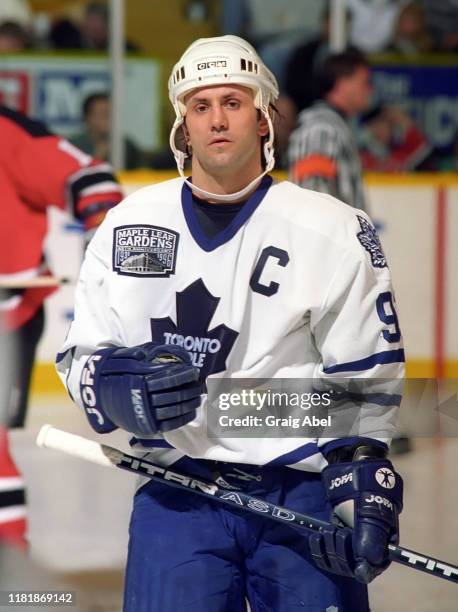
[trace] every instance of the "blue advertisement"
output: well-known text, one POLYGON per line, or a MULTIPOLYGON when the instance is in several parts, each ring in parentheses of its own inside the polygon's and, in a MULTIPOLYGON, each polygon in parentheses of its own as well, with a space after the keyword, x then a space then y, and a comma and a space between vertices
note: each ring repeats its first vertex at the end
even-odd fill
POLYGON ((109 92, 110 86, 109 75, 106 70, 102 72, 89 71, 82 68, 78 72, 70 69, 52 70, 43 70, 37 75, 36 84, 35 115, 39 117, 55 132, 66 135, 71 135, 81 129, 82 105, 88 95, 98 92, 109 92))
MULTIPOLYGON (((107 59, 102 57, 44 55, 18 56, 10 55, 2 57, 0 75, 0 101, 44 121, 50 129, 63 136, 71 136, 81 130, 83 118, 82 113, 83 102, 90 94, 110 90, 111 76, 107 59)), ((159 147, 161 138, 160 127, 161 108, 160 67, 159 62, 152 58, 128 58, 124 61, 123 114, 123 126, 125 135, 144 150, 153 150, 159 147)))
POLYGON ((377 101, 383 104, 394 104, 406 111, 425 134, 432 145, 437 149, 446 150, 450 148, 458 133, 458 61, 456 65, 397 65, 393 64, 385 65, 375 65, 372 70, 373 76, 374 93, 377 101))

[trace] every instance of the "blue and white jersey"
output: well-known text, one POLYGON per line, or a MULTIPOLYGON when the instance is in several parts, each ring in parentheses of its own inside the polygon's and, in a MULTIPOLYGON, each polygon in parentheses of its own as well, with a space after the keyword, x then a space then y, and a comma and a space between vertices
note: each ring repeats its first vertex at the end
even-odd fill
MULTIPOLYGON (((164 344, 183 344, 205 377, 322 379, 349 377, 360 379, 399 379, 404 373, 404 353, 394 303, 390 273, 377 236, 368 216, 328 195, 306 190, 287 181, 274 182, 267 176, 226 229, 209 240, 199 225, 190 190, 181 178, 142 188, 110 211, 88 247, 76 291, 75 317, 58 358, 58 371, 75 402, 81 406, 80 377, 85 362, 94 351, 105 347, 138 345, 152 340, 164 344)), ((315 438, 210 438, 207 433, 207 403, 205 395, 195 420, 182 428, 164 434, 161 439, 148 443, 163 447, 152 451, 165 465, 183 456, 238 463, 286 465, 303 470, 320 471, 327 463, 320 449, 326 441, 315 438)), ((381 428, 377 420, 368 418, 357 435, 386 440, 395 430, 391 420, 381 428)), ((390 402, 384 401, 384 411, 390 412, 390 402)))

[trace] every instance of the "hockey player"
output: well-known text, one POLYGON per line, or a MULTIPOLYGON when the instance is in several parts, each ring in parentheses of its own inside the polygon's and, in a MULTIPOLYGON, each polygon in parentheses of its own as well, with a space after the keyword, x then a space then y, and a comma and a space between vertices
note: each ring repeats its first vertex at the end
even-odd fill
POLYGON ((316 78, 320 92, 321 98, 299 114, 297 127, 290 136, 288 151, 288 163, 291 180, 304 187, 333 195, 348 204, 367 211, 362 182, 362 169, 357 145, 348 121, 368 108, 372 91, 370 83, 370 74, 368 62, 364 55, 355 50, 349 50, 344 52, 327 57, 317 70, 316 78))
MULTIPOLYGON (((182 611, 243 612, 248 598, 252 611, 307 609, 349 612, 368 611, 367 583, 388 567, 387 544, 398 540, 398 514, 402 508, 402 481, 385 455, 392 427, 373 419, 364 420, 358 436, 328 439, 304 437, 250 438, 211 437, 207 429, 208 399, 204 384, 222 378, 312 378, 322 383, 342 376, 366 379, 402 377, 404 356, 389 273, 378 239, 367 215, 327 195, 304 190, 287 181, 276 183, 268 174, 274 164, 272 106, 278 94, 276 80, 247 42, 233 35, 195 41, 174 67, 169 82, 169 94, 177 116, 169 139, 182 177, 141 189, 108 214, 88 248, 77 288, 75 318, 58 358, 58 371, 76 403, 84 410, 91 426, 101 434, 121 428, 132 434, 131 444, 140 451, 149 451, 156 462, 177 467, 200 479, 222 478, 228 484, 265 497, 269 501, 329 520, 333 509, 354 526, 354 531, 333 529, 308 538, 283 525, 275 525, 159 483, 145 482, 136 493, 131 521, 124 612, 182 611), (185 158, 190 156, 192 177, 184 178, 185 158)), ((396 400, 383 392, 369 399, 387 412, 396 400)))
POLYGON ((0 134, 2 145, 0 152, 0 278, 3 287, 0 292, 0 537, 21 541, 25 528, 25 512, 23 482, 9 453, 6 427, 22 427, 25 421, 30 378, 36 349, 44 327, 44 300, 56 287, 37 288, 28 286, 37 276, 49 274, 43 254, 43 250, 47 229, 47 211, 50 206, 66 209, 84 223, 87 232, 92 232, 108 210, 122 200, 122 192, 108 165, 98 162, 63 139, 49 132, 44 125, 6 107, 0 105, 0 134))

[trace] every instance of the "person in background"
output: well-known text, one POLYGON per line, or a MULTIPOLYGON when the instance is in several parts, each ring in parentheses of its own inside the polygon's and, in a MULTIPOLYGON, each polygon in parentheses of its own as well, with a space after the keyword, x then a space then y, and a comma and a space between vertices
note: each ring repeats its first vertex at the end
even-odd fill
POLYGON ((417 127, 407 114, 397 107, 389 107, 377 106, 362 117, 362 128, 359 139, 361 160, 365 170, 385 172, 407 172, 415 170, 428 156, 431 152, 431 148, 424 135, 417 127))
POLYGON ((387 51, 409 56, 415 55, 421 53, 426 53, 432 51, 432 41, 426 29, 425 16, 422 6, 417 2, 409 2, 400 11, 394 31, 392 41, 388 47, 387 51))
POLYGON ((284 94, 288 96, 293 102, 297 113, 310 106, 317 98, 319 94, 317 90, 317 83, 315 76, 318 67, 330 53, 329 41, 330 23, 330 12, 328 6, 322 14, 321 28, 318 36, 297 47, 292 53, 286 67, 284 94))
POLYGON ((19 52, 31 47, 32 41, 32 11, 28 0, 0 0, 0 53, 12 53, 19 52))
MULTIPOLYGON (((84 120, 84 129, 79 133, 70 139, 70 142, 86 153, 102 160, 108 160, 110 153, 110 122, 111 104, 108 94, 100 92, 89 95, 83 102, 82 113, 84 120)), ((124 141, 125 155, 125 169, 133 169, 147 166, 146 154, 129 139, 125 137, 124 141)))
POLYGON ((81 25, 82 43, 83 48, 98 51, 104 51, 108 48, 109 40, 109 12, 106 4, 98 2, 89 2, 86 7, 83 20, 81 25))
POLYGON ((456 0, 422 0, 422 4, 425 14, 425 18, 429 34, 433 40, 434 47, 434 51, 448 53, 452 53, 458 50, 458 5, 456 0))
POLYGON ((26 30, 30 28, 32 20, 32 11, 28 0, 0 0, 0 24, 7 22, 14 23, 19 25, 26 30))
POLYGON ((350 12, 351 18, 351 25, 348 43, 365 53, 377 53, 384 52, 389 44, 392 38, 398 16, 404 4, 406 4, 407 0, 347 0, 347 7, 350 12))
POLYGON ((320 30, 317 35, 296 47, 292 52, 286 64, 285 71, 284 85, 281 91, 277 106, 281 120, 276 123, 276 134, 278 165, 283 167, 287 166, 286 154, 290 135, 295 126, 298 113, 312 105, 319 96, 319 83, 315 77, 320 65, 331 52, 329 43, 330 21, 330 13, 329 6, 326 6, 322 13, 320 30))
POLYGON ((356 142, 347 120, 367 110, 372 92, 368 60, 363 54, 355 50, 349 50, 343 53, 330 55, 321 65, 316 77, 319 81, 321 96, 312 107, 303 111, 298 117, 298 125, 291 135, 289 143, 288 154, 289 173, 292 181, 303 187, 330 194, 357 208, 366 209, 362 180, 362 169, 356 142))
POLYGON ((26 50, 30 45, 30 39, 28 31, 20 24, 12 21, 5 21, 0 24, 0 53, 14 53, 26 50))
MULTIPOLYGON (((73 23, 70 19, 66 18, 59 20, 53 24, 49 36, 51 45, 55 48, 75 49, 79 49, 97 52, 107 52, 109 45, 109 7, 103 2, 94 1, 90 2, 86 5, 83 18, 79 27, 73 23)), ((138 51, 138 46, 129 41, 126 41, 126 51, 138 51)))
POLYGON ((82 48, 80 28, 70 19, 66 18, 62 18, 53 22, 49 30, 47 44, 51 49, 80 49, 82 48))
POLYGON ((51 275, 44 256, 44 243, 47 232, 47 210, 51 205, 66 210, 83 223, 89 236, 99 224, 108 211, 122 200, 122 191, 113 174, 110 166, 87 155, 62 138, 50 133, 44 125, 6 107, 0 105, 0 191, 2 204, 0 208, 0 478, 0 539, 13 541, 23 546, 26 526, 25 494, 22 480, 9 451, 7 428, 24 427, 26 416, 30 380, 37 346, 44 328, 44 301, 58 286, 35 287, 38 277, 51 275))
POLYGON ((254 46, 263 60, 276 77, 281 90, 283 88, 286 63, 295 47, 305 41, 315 37, 320 27, 320 15, 327 0, 313 0, 313 2, 304 2, 304 0, 289 0, 285 1, 271 0, 221 0, 221 33, 244 35, 254 46))
POLYGON ((329 12, 327 8, 323 14, 321 28, 319 35, 296 47, 291 53, 285 67, 284 84, 277 102, 277 108, 279 112, 279 118, 276 122, 277 166, 285 167, 288 163, 285 159, 290 135, 295 126, 298 112, 311 105, 317 96, 316 83, 314 72, 319 63, 329 54, 329 12))

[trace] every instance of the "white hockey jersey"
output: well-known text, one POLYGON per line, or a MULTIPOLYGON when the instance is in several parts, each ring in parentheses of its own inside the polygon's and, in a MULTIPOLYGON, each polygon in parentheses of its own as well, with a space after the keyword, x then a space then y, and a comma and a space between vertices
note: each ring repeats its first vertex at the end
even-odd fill
MULTIPOLYGON (((203 233, 197 218, 190 190, 180 178, 150 186, 133 193, 108 214, 88 247, 76 292, 75 317, 57 360, 58 371, 75 402, 81 406, 79 383, 82 369, 89 355, 100 348, 112 346, 133 346, 149 341, 184 345, 205 377, 327 379, 337 377, 398 379, 404 375, 404 352, 394 305, 389 270, 375 231, 367 215, 327 195, 303 189, 289 182, 274 182, 267 176, 226 229, 210 239, 203 233)), ((204 397, 196 419, 184 427, 164 434, 156 441, 161 462, 168 464, 184 455, 228 462, 283 465, 319 472, 327 463, 320 449, 326 440, 303 438, 211 438, 206 426, 207 401, 204 397)), ((394 431, 390 401, 382 401, 387 418, 382 425, 375 419, 368 419, 357 435, 387 439, 394 431)))

